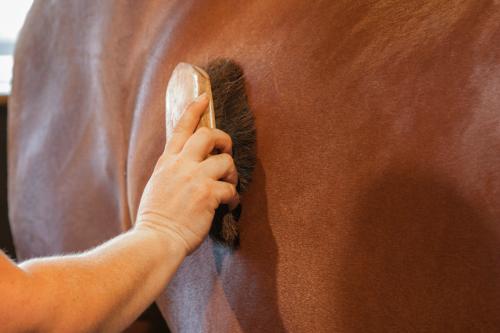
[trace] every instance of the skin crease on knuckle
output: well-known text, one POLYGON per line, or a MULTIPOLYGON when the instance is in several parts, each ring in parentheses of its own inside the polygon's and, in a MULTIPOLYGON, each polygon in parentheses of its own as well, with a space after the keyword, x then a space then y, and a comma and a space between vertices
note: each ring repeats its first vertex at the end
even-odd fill
POLYGON ((217 130, 221 135, 222 142, 220 143, 224 144, 224 149, 225 153, 231 155, 232 153, 232 138, 226 133, 220 130, 217 130))
POLYGON ((233 159, 231 155, 227 153, 223 153, 221 154, 220 154, 222 161, 227 168, 229 168, 231 172, 234 166, 234 162, 233 159))
POLYGON ((219 162, 222 166, 223 164, 224 170, 224 175, 219 179, 217 180, 224 180, 229 182, 234 185, 237 183, 236 167, 235 166, 232 156, 226 153, 223 153, 219 155, 218 154, 219 162))
POLYGON ((212 129, 211 132, 211 136, 210 141, 207 141, 207 144, 209 144, 211 149, 218 148, 221 152, 226 153, 230 155, 232 154, 232 140, 230 136, 226 133, 218 129, 212 129))
POLYGON ((226 171, 229 173, 227 174, 233 176, 230 178, 235 178, 230 180, 234 181, 234 185, 236 184, 237 180, 237 176, 236 167, 234 161, 234 160, 231 155, 227 154, 225 154, 225 158, 227 159, 228 170, 226 171))
POLYGON ((210 129, 206 127, 200 127, 195 133, 197 139, 202 140, 207 144, 209 143, 211 138, 213 134, 213 130, 210 129))
POLYGON ((164 165, 165 170, 168 174, 179 175, 182 179, 182 180, 187 182, 191 180, 191 175, 187 170, 191 169, 192 163, 181 155, 171 155, 166 158, 164 165))
POLYGON ((231 197, 235 197, 237 193, 236 191, 236 187, 233 185, 229 183, 225 183, 227 184, 226 187, 228 187, 228 191, 229 191, 231 197))

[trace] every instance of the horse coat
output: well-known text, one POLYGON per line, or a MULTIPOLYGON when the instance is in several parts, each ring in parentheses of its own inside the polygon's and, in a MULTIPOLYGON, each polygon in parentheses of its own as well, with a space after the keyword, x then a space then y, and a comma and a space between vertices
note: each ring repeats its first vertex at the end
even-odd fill
POLYGON ((142 191, 165 144, 164 109, 166 84, 173 68, 180 61, 201 65, 221 56, 238 62, 245 71, 249 103, 256 117, 258 162, 253 181, 242 201, 241 248, 233 253, 207 239, 196 253, 187 258, 157 303, 173 332, 253 332, 494 331, 500 328, 500 6, 498 1, 473 0, 457 1, 221 1, 35 1, 16 48, 13 89, 9 107, 9 213, 17 251, 21 259, 88 249, 133 226, 142 191))

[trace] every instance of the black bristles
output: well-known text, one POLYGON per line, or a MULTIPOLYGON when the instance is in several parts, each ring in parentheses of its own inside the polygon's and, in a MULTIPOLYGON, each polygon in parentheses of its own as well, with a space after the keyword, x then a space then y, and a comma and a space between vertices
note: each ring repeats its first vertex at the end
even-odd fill
MULTIPOLYGON (((230 135, 233 142, 233 157, 239 177, 238 192, 242 194, 248 187, 256 161, 255 149, 256 133, 253 116, 248 105, 245 89, 243 71, 235 62, 225 59, 218 59, 206 65, 205 69, 210 78, 217 127, 230 135)), ((220 243, 233 248, 237 247, 239 243, 238 220, 241 213, 241 206, 229 213, 227 206, 221 205, 216 212, 210 233, 211 238, 220 243)))

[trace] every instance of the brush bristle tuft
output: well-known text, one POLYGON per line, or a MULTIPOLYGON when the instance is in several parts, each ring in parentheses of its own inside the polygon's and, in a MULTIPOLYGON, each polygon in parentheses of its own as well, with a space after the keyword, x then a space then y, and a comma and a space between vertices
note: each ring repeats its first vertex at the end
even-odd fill
MULTIPOLYGON (((209 63, 205 69, 210 77, 216 121, 216 126, 231 136, 233 143, 233 157, 239 177, 239 183, 237 189, 239 193, 245 192, 251 180, 251 176, 255 166, 256 160, 255 150, 256 132, 253 115, 249 107, 245 90, 244 77, 241 67, 231 60, 225 59, 218 59, 209 63)), ((220 205, 215 215, 210 235, 215 241, 231 247, 236 247, 239 240, 238 223, 239 215, 236 219, 234 212, 229 212, 226 205, 220 205)))

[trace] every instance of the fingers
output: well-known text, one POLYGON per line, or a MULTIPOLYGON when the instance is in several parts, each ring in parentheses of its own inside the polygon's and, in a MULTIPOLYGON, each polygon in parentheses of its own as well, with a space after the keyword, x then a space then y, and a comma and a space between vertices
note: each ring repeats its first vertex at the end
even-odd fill
POLYGON ((183 152, 189 157, 198 161, 203 161, 214 149, 218 149, 221 153, 232 154, 232 140, 228 134, 218 129, 211 129, 204 127, 200 127, 195 133, 184 145, 183 152))
POLYGON ((202 167, 208 176, 215 180, 221 180, 232 184, 236 186, 238 181, 238 176, 236 168, 232 157, 229 154, 224 153, 211 156, 201 163, 202 167))
POLYGON ((240 201, 239 196, 234 185, 227 182, 221 181, 217 181, 214 185, 213 192, 218 200, 220 204, 227 204, 230 210, 235 209, 238 205, 240 201))
POLYGON ((171 139, 166 144, 165 150, 170 153, 177 153, 181 151, 187 141, 193 133, 198 125, 198 124, 203 113, 208 107, 208 99, 206 94, 202 94, 190 104, 188 106, 179 120, 173 131, 171 139))

